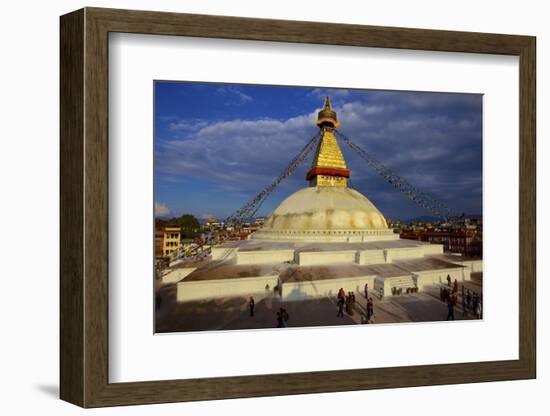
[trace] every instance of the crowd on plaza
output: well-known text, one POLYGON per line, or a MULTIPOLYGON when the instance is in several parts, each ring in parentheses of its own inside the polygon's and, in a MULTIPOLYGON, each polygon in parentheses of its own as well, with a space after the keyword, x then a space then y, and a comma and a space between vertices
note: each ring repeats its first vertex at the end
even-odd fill
MULTIPOLYGON (((343 288, 340 288, 338 292, 337 299, 337 304, 338 308, 337 317, 342 318, 344 317, 344 309, 349 316, 354 316, 355 304, 356 300, 355 295, 353 291, 345 292, 343 288)), ((371 297, 368 296, 368 283, 365 286, 365 299, 367 300, 366 309, 366 313, 361 316, 361 322, 366 324, 373 323, 374 315, 374 303, 371 297)))
MULTIPOLYGON (((482 295, 480 295, 474 291, 467 289, 462 284, 461 289, 461 302, 463 317, 469 317, 470 312, 478 319, 482 319, 482 295)), ((447 287, 440 287, 440 300, 447 304, 447 320, 455 320, 455 309, 458 304, 459 295, 458 294, 458 281, 455 279, 453 283, 449 275, 447 277, 447 287)))
MULTIPOLYGON (((463 284, 460 288, 460 297, 459 295, 459 285, 456 279, 452 282, 451 278, 448 274, 447 279, 447 286, 440 286, 440 300, 447 305, 447 320, 455 320, 455 308, 459 305, 459 297, 461 302, 463 317, 474 316, 478 319, 482 319, 482 295, 470 289, 466 289, 463 284)), ((345 314, 351 317, 355 314, 356 295, 353 290, 346 292, 343 288, 339 288, 337 295, 337 318, 344 318, 345 314)), ((374 323, 374 304, 373 299, 369 294, 369 289, 368 284, 365 284, 364 291, 364 295, 366 302, 365 313, 361 315, 361 323, 364 324, 374 323)), ((289 319, 289 314, 282 306, 276 313, 277 328, 285 328, 289 319)), ((255 302, 254 298, 250 296, 248 304, 250 317, 254 317, 255 302)))

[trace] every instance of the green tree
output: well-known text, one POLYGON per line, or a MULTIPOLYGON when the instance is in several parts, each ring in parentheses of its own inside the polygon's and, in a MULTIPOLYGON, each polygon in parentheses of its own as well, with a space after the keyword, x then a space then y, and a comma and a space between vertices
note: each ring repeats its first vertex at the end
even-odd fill
POLYGON ((200 233, 200 224, 196 217, 190 214, 184 214, 184 215, 170 220, 170 225, 180 226, 181 230, 182 238, 192 238, 197 237, 200 233))

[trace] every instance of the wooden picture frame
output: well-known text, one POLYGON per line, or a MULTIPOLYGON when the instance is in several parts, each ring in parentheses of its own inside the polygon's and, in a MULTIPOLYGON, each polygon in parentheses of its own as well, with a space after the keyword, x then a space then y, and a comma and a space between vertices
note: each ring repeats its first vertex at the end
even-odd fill
POLYGON ((62 399, 83 407, 91 407, 327 392, 536 378, 536 257, 536 150, 535 146, 536 110, 535 67, 536 39, 528 36, 459 32, 245 18, 92 8, 86 8, 62 16, 60 20, 61 108, 60 133, 61 147, 60 280, 60 395, 62 399), (518 56, 520 69, 519 91, 520 137, 519 234, 519 359, 515 360, 298 373, 123 383, 109 383, 108 374, 108 109, 108 36, 111 32, 286 42, 509 55, 518 56))

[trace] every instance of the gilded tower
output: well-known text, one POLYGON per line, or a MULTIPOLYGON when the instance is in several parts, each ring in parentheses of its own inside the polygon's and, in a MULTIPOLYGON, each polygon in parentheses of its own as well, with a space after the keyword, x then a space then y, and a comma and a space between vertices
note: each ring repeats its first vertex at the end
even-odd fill
POLYGON ((336 113, 332 108, 329 97, 325 97, 324 106, 318 114, 317 125, 321 130, 321 139, 316 150, 311 167, 306 176, 310 186, 315 187, 328 186, 343 187, 347 187, 347 178, 349 178, 350 174, 334 134, 334 130, 339 124, 336 113))

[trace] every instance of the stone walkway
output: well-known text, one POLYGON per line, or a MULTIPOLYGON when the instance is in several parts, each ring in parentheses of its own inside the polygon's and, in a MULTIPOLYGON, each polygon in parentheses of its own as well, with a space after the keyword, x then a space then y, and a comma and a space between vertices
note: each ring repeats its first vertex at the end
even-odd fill
MULTIPOLYGON (((278 297, 268 296, 255 298, 255 317, 249 317, 248 300, 243 298, 232 298, 195 302, 177 303, 176 298, 176 284, 171 284, 161 288, 159 292, 162 300, 156 314, 156 332, 171 332, 271 328, 277 327, 276 312, 283 306, 289 314, 288 327, 327 326, 361 324, 361 315, 365 313, 366 300, 363 294, 356 293, 355 313, 351 316, 345 313, 343 318, 337 318, 337 307, 335 299, 323 298, 311 300, 282 302, 278 297)), ((447 318, 447 305, 439 300, 439 286, 434 285, 419 293, 399 296, 390 296, 380 300, 373 295, 375 319, 375 324, 386 323, 442 321, 447 318)), ((473 280, 465 283, 465 288, 481 294, 482 274, 472 274, 473 280)), ((464 318, 460 298, 455 311, 455 320, 475 319, 472 313, 464 318)))

